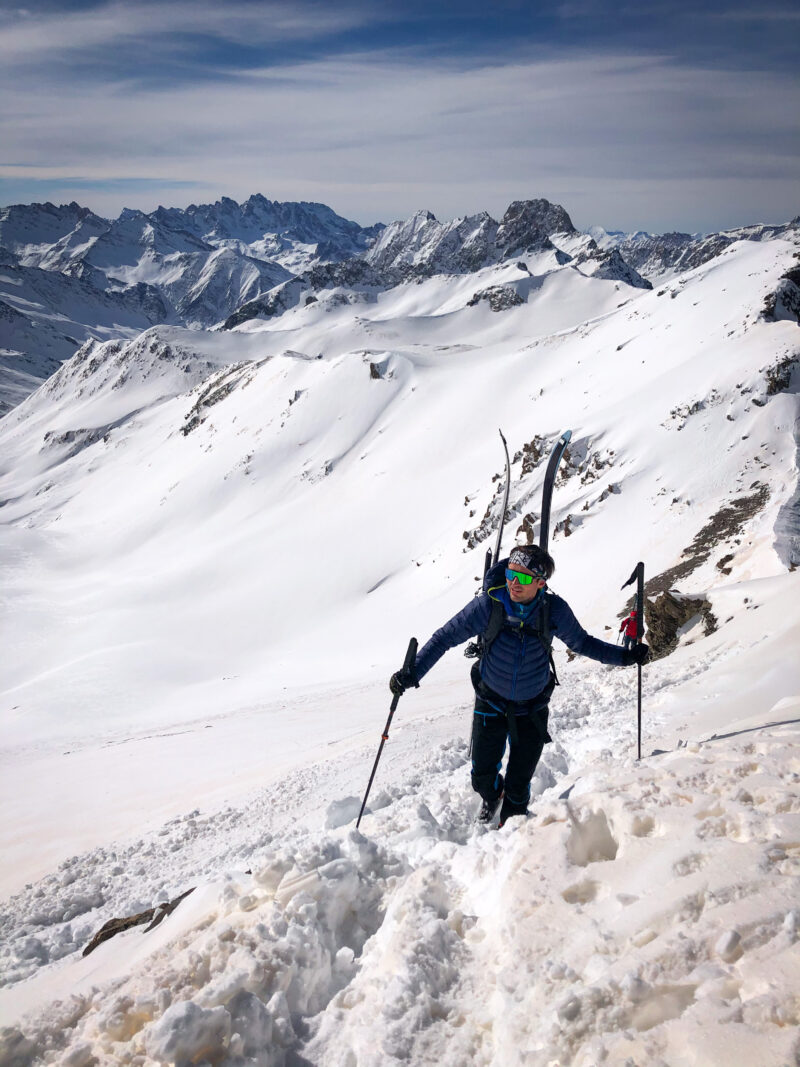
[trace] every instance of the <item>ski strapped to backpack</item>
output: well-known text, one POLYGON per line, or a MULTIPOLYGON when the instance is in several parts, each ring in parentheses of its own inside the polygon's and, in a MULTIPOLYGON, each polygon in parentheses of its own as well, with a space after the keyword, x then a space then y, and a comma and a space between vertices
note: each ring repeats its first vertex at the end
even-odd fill
POLYGON ((571 430, 565 430, 556 442, 550 456, 543 486, 539 544, 544 551, 548 551, 550 526, 550 515, 553 489, 560 462, 571 439, 571 430))
MULTIPOLYGON (((551 452, 543 484, 539 539, 539 545, 544 551, 548 550, 551 506, 554 485, 559 466, 572 436, 571 430, 565 430, 558 438, 551 452)), ((502 627, 504 613, 501 605, 493 600, 491 617, 486 631, 474 642, 469 642, 463 654, 468 658, 478 658, 480 663, 502 627)), ((498 564, 504 521, 508 502, 511 474, 507 444, 504 434, 499 430, 505 451, 506 465, 506 477, 505 492, 494 555, 487 551, 484 572, 483 593, 488 592, 488 572, 498 564)), ((547 654, 555 684, 559 685, 552 652, 552 635, 549 624, 549 602, 546 592, 539 614, 539 622, 535 632, 547 654)))

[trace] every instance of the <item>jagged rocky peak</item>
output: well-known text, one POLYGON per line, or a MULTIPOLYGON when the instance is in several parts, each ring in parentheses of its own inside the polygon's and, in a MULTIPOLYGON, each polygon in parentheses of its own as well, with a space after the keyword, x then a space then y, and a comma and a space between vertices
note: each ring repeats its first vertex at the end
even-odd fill
POLYGON ((338 260, 363 251, 382 228, 381 224, 366 228, 337 214, 333 209, 321 203, 301 201, 283 202, 269 200, 257 192, 241 204, 229 197, 223 197, 212 204, 189 205, 185 210, 159 207, 150 217, 174 228, 187 229, 212 244, 222 241, 238 241, 249 246, 248 252, 259 258, 267 258, 259 244, 269 237, 280 238, 272 252, 280 251, 282 242, 299 242, 311 245, 323 245, 328 256, 338 260))
POLYGON ((426 209, 418 209, 408 220, 409 224, 416 226, 429 222, 438 222, 438 221, 433 213, 426 209))
POLYGON ((571 234, 576 232, 570 217, 564 208, 545 199, 514 201, 507 209, 498 227, 496 240, 506 256, 529 250, 540 250, 549 246, 550 235, 554 233, 564 233, 571 234))
POLYGON ((652 283, 637 272, 622 256, 618 248, 614 248, 610 250, 601 250, 595 247, 577 256, 574 261, 576 266, 580 265, 583 273, 590 273, 593 277, 606 280, 621 281, 635 288, 652 289, 652 283))
POLYGON ((122 222, 133 220, 143 220, 147 219, 147 215, 139 209, 126 207, 121 210, 117 221, 122 222))
POLYGON ((512 202, 499 225, 486 211, 442 223, 428 210, 418 210, 409 219, 391 223, 364 257, 379 271, 400 271, 402 277, 419 276, 434 273, 467 273, 519 253, 551 249, 550 234, 557 233, 569 235, 577 233, 569 216, 563 208, 544 199, 512 202))
POLYGON ((630 234, 619 231, 606 231, 596 226, 589 231, 603 249, 617 248, 626 262, 642 275, 651 278, 667 279, 695 268, 718 256, 734 243, 741 240, 758 241, 777 239, 794 239, 799 225, 797 219, 785 224, 756 224, 719 232, 703 234, 692 234, 678 231, 656 234, 640 231, 630 234))
POLYGON ((57 206, 49 202, 24 205, 12 205, 0 209, 0 245, 15 253, 23 252, 32 246, 52 245, 88 219, 96 220, 100 224, 108 224, 90 210, 74 202, 57 206))

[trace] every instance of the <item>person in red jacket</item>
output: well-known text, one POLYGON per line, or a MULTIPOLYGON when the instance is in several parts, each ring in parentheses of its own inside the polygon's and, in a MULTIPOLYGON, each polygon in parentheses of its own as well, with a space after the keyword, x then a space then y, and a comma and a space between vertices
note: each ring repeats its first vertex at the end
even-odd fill
POLYGON ((635 643, 637 635, 637 612, 633 608, 628 616, 624 618, 619 628, 620 633, 624 630, 623 644, 625 649, 630 649, 635 643))

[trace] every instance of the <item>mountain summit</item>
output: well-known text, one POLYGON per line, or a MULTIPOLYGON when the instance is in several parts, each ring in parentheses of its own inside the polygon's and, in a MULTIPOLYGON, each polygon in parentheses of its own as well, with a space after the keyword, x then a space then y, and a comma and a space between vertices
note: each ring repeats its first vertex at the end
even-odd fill
POLYGON ((399 278, 427 276, 437 273, 469 273, 518 254, 528 252, 555 251, 549 237, 555 233, 575 234, 575 229, 565 209, 542 199, 512 202, 499 223, 485 212, 441 224, 430 211, 419 210, 409 220, 390 223, 364 256, 364 260, 380 272, 394 272, 399 278))

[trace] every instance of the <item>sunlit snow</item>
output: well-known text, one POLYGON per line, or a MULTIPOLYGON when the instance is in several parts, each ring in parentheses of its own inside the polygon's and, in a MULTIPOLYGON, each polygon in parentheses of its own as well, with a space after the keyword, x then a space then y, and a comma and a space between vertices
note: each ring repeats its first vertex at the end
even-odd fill
POLYGON ((546 253, 472 273, 412 282, 352 303, 338 290, 228 333, 156 327, 132 340, 88 344, 0 423, 3 639, 2 748, 1 1063, 370 1066, 382 1065, 783 1065, 799 1055, 800 694, 797 487, 797 322, 765 320, 761 309, 798 252, 790 240, 736 243, 715 259, 650 291, 595 277, 546 253), (636 761, 636 672, 556 654, 561 684, 551 703, 550 744, 535 775, 531 816, 496 831, 475 827, 478 800, 469 787, 469 664, 454 650, 399 705, 360 831, 354 825, 391 699, 387 684, 413 634, 422 642, 473 595, 499 515, 500 427, 514 456, 506 546, 539 506, 544 454, 566 427, 574 440, 553 500, 555 588, 590 632, 614 642, 627 594, 620 588, 640 558, 649 579, 692 558, 697 564, 665 587, 706 599, 718 628, 687 622, 675 652, 644 669, 644 759, 636 761), (80 955, 102 923, 169 901, 195 888, 153 931, 137 926, 80 955), (739 499, 755 500, 743 521, 697 548, 696 537, 739 499), (524 302, 497 313, 473 294, 494 285, 513 287, 524 302))

